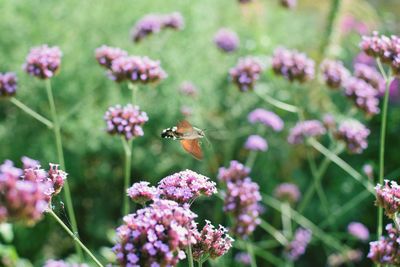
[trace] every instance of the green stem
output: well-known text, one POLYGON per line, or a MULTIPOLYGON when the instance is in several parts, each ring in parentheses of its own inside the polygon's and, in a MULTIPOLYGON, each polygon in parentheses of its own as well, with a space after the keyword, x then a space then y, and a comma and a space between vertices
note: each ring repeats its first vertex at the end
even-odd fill
POLYGON ((288 241, 284 235, 265 220, 261 219, 260 227, 272 236, 277 241, 283 246, 286 246, 288 243, 288 241))
POLYGON ((268 95, 267 93, 263 94, 257 90, 254 90, 255 94, 263 100, 269 104, 270 104, 275 107, 288 112, 294 113, 298 112, 298 108, 297 107, 286 103, 278 100, 268 95))
POLYGON ((246 248, 248 255, 249 253, 250 259, 250 266, 253 267, 257 267, 256 259, 254 253, 253 247, 250 241, 248 240, 246 243, 246 248))
POLYGON ((261 249, 254 245, 250 243, 241 241, 240 240, 236 240, 233 244, 234 247, 242 250, 247 248, 247 246, 252 246, 252 248, 254 252, 254 254, 263 259, 273 264, 273 266, 284 266, 284 262, 279 258, 274 255, 274 254, 269 252, 269 250, 263 249, 261 249))
POLYGON ((188 250, 187 255, 188 253, 188 259, 189 267, 194 267, 193 255, 192 252, 191 243, 189 240, 188 250))
POLYGON ((245 165, 246 166, 251 169, 254 165, 255 161, 257 157, 257 151, 252 150, 249 154, 247 159, 245 165))
MULTIPOLYGON (((51 80, 47 78, 46 83, 46 89, 51 113, 53 122, 53 129, 55 137, 57 154, 59 163, 62 169, 66 171, 61 134, 61 130, 60 127, 53 95, 52 91, 51 80)), ((68 180, 66 180, 63 187, 64 195, 66 201, 66 205, 69 218, 71 222, 71 226, 73 231, 74 231, 78 237, 79 235, 76 219, 72 201, 68 180)), ((79 257, 82 259, 83 254, 81 248, 75 244, 75 247, 79 257)))
POLYGON ((281 211, 282 211, 281 215, 283 230, 283 232, 286 238, 289 239, 292 235, 292 225, 290 211, 290 205, 288 202, 285 202, 281 203, 281 211))
POLYGON ((128 87, 132 92, 132 104, 135 105, 136 105, 137 101, 137 94, 138 86, 132 83, 130 83, 129 82, 128 87))
POLYGON ((322 40, 320 48, 320 54, 321 54, 323 58, 326 54, 327 50, 329 50, 330 45, 332 41, 332 38, 339 13, 340 10, 341 0, 331 0, 331 5, 325 32, 325 34, 322 40))
POLYGON ((10 102, 32 117, 45 125, 49 128, 52 129, 53 127, 53 123, 49 120, 44 117, 33 110, 20 101, 14 97, 12 97, 11 99, 10 97, 10 102))
POLYGON ((50 209, 48 212, 60 225, 74 241, 77 246, 78 246, 85 251, 96 264, 97 266, 102 267, 104 266, 100 263, 100 262, 92 253, 80 240, 77 235, 72 232, 64 223, 54 212, 54 211, 50 209))
POLYGON ((123 215, 125 215, 129 214, 130 208, 130 201, 128 196, 127 195, 127 189, 129 188, 131 181, 131 169, 132 151, 131 146, 132 148, 132 140, 128 141, 126 141, 122 136, 122 141, 124 149, 125 160, 125 164, 124 168, 125 170, 124 181, 123 202, 123 212, 122 210, 123 215))
POLYGON ((198 267, 202 267, 203 263, 202 259, 201 261, 200 259, 198 262, 198 267))

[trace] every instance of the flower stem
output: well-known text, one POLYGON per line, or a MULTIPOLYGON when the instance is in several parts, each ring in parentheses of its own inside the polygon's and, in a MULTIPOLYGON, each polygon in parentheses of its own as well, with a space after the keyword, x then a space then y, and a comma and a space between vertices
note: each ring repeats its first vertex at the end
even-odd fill
POLYGON ((341 0, 331 0, 331 5, 329 13, 326 27, 325 34, 322 40, 320 48, 320 53, 322 57, 324 57, 329 49, 332 42, 333 32, 334 34, 335 28, 337 23, 336 22, 340 12, 341 0))
POLYGON ((246 249, 250 257, 250 266, 253 267, 257 267, 257 265, 253 249, 253 247, 250 241, 248 240, 246 243, 246 249))
POLYGON ((286 246, 288 243, 288 241, 284 235, 265 220, 261 219, 260 227, 268 233, 277 241, 283 246, 286 246))
POLYGON ((263 94, 256 89, 255 91, 254 89, 255 94, 263 100, 268 103, 275 107, 288 112, 294 113, 298 112, 298 108, 297 107, 286 103, 278 100, 270 96, 266 93, 263 94))
POLYGON ((200 259, 198 262, 198 267, 202 267, 203 263, 202 259, 201 261, 200 259))
MULTIPOLYGON (((55 137, 57 154, 59 163, 62 169, 66 171, 65 163, 64 158, 62 141, 61 136, 61 131, 57 114, 53 95, 52 90, 51 81, 49 78, 46 82, 46 89, 52 117, 53 123, 53 129, 55 137)), ((66 180, 64 184, 63 190, 64 192, 64 196, 66 200, 66 205, 69 218, 71 222, 71 226, 73 231, 79 236, 77 224, 74 210, 70 190, 68 180, 66 180)), ((75 244, 76 249, 78 256, 82 259, 83 254, 81 248, 75 244)))
POLYGON ((257 155, 257 151, 253 150, 249 152, 249 154, 246 161, 245 166, 251 169, 254 165, 257 155))
POLYGON ((189 267, 194 267, 193 257, 191 245, 191 242, 189 242, 187 254, 188 254, 188 259, 189 267))
POLYGON ((132 140, 128 141, 126 141, 122 136, 122 141, 124 149, 125 159, 125 167, 124 165, 125 170, 124 181, 123 202, 123 212, 122 210, 123 215, 125 215, 129 214, 130 208, 130 203, 129 198, 127 195, 127 189, 129 188, 131 181, 130 176, 131 178, 131 170, 132 150, 131 148, 132 144, 132 140))
POLYGON ((128 87, 132 92, 132 104, 135 105, 136 105, 137 101, 137 94, 138 86, 134 84, 130 83, 129 82, 128 87))
POLYGON ((92 253, 80 240, 77 235, 72 232, 64 223, 54 212, 54 211, 50 209, 48 212, 61 226, 74 241, 79 247, 85 251, 96 264, 97 266, 102 267, 104 266, 100 263, 100 262, 92 253))
POLYGON ((19 108, 29 115, 45 125, 49 128, 52 129, 53 127, 53 123, 49 120, 44 117, 33 110, 20 101, 14 97, 13 96, 10 100, 11 104, 12 103, 19 108))

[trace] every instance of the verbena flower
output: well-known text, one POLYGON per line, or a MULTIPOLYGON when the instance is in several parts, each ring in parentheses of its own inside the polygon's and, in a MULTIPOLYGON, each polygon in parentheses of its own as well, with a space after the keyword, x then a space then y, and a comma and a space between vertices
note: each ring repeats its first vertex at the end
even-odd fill
POLYGON ((48 174, 48 178, 51 182, 54 190, 53 195, 59 194, 61 190, 64 185, 65 181, 67 178, 67 173, 59 169, 59 165, 50 163, 49 166, 48 174))
POLYGON ((290 50, 283 48, 277 48, 274 53, 272 60, 272 67, 275 73, 282 76, 292 82, 297 81, 302 83, 309 80, 313 79, 315 70, 314 69, 315 64, 313 60, 309 59, 306 55, 295 50, 290 50))
POLYGON ((284 122, 283 121, 278 115, 270 111, 261 108, 257 108, 248 114, 248 121, 253 124, 258 123, 264 124, 265 126, 270 127, 275 131, 278 132, 282 130, 284 126, 284 122))
POLYGON ((286 250, 287 256, 290 260, 294 261, 298 259, 300 256, 304 254, 308 245, 312 238, 312 234, 311 230, 302 228, 298 228, 295 233, 293 239, 287 247, 286 250))
POLYGON ((217 191, 215 182, 211 181, 208 177, 204 176, 190 170, 185 170, 171 175, 164 178, 159 182, 158 186, 158 190, 161 197, 181 203, 191 203, 198 197, 202 195, 210 196, 216 193, 217 191))
POLYGON ((326 130, 321 122, 317 120, 307 120, 305 121, 299 122, 291 129, 287 140, 291 144, 299 144, 304 142, 305 138, 310 137, 318 137, 324 135, 326 132, 326 130))
POLYGON ((347 263, 353 263, 361 261, 363 255, 362 251, 357 249, 358 250, 348 250, 344 252, 340 253, 332 254, 328 257, 327 263, 328 261, 328 266, 335 267, 343 266, 347 263))
POLYGON ((238 262, 246 266, 249 266, 251 263, 251 258, 249 254, 245 252, 240 252, 236 254, 234 258, 236 262, 238 262))
POLYGON ((284 7, 289 8, 294 8, 297 4, 297 0, 280 0, 280 4, 284 7))
POLYGON ((8 97, 13 96, 16 94, 17 86, 17 77, 15 73, 11 72, 7 72, 5 73, 0 73, 0 98, 3 97, 8 97))
POLYGON ((155 61, 147 57, 131 56, 123 56, 117 58, 113 60, 111 66, 109 70, 109 77, 113 80, 117 82, 128 81, 134 83, 147 84, 152 83, 156 83, 166 78, 167 76, 166 72, 161 68, 159 61, 155 61))
POLYGON ((373 180, 374 174, 373 168, 371 164, 364 164, 362 168, 363 172, 369 179, 373 180))
POLYGON ((359 154, 363 152, 368 146, 367 138, 370 134, 370 130, 363 125, 363 124, 356 120, 348 119, 341 122, 335 135, 336 138, 345 142, 348 150, 352 153, 359 154))
POLYGON ((54 76, 58 71, 60 67, 61 63, 62 52, 57 46, 51 47, 47 45, 43 45, 41 46, 32 48, 26 58, 26 61, 23 67, 26 72, 31 75, 37 77, 41 79, 48 79, 54 76))
POLYGON ((235 51, 238 47, 240 42, 238 35, 233 31, 229 29, 225 28, 222 28, 218 30, 214 36, 214 42, 219 49, 225 52, 231 52, 235 51))
POLYGON ((377 68, 368 65, 362 64, 356 64, 354 67, 354 76, 358 78, 363 80, 369 84, 379 92, 384 94, 385 86, 385 81, 381 74, 375 69, 377 68))
POLYGON ((350 74, 348 70, 344 67, 342 62, 340 61, 325 59, 321 64, 320 68, 321 70, 323 79, 326 84, 329 88, 335 89, 339 88, 343 86, 344 81, 349 78, 350 74))
POLYGON ((363 241, 365 241, 369 239, 369 231, 367 227, 363 224, 359 222, 352 222, 348 225, 347 229, 349 233, 350 234, 359 239, 363 241))
POLYGON ((75 263, 71 264, 66 262, 62 260, 48 260, 43 267, 89 267, 89 265, 85 264, 79 264, 75 263))
POLYGON ((244 58, 240 58, 237 64, 234 68, 230 69, 230 77, 234 84, 236 84, 240 91, 245 92, 253 89, 257 80, 258 80, 263 69, 262 65, 257 59, 250 57, 246 57, 244 58))
POLYGON ((374 58, 368 55, 364 52, 360 52, 354 57, 353 62, 354 66, 356 64, 363 64, 375 67, 376 66, 376 62, 374 58))
POLYGON ((395 213, 400 212, 400 185, 395 181, 393 181, 385 180, 383 185, 379 184, 377 184, 375 188, 376 192, 376 205, 383 208, 385 211, 385 213, 388 217, 393 218, 395 214, 395 213))
POLYGON ((141 111, 139 107, 129 104, 124 107, 120 105, 113 106, 108 109, 104 116, 107 126, 107 132, 111 134, 115 134, 122 135, 127 141, 135 137, 142 136, 144 133, 142 127, 148 120, 148 116, 145 112, 141 111))
POLYGON ((383 236, 377 241, 370 242, 370 250, 367 257, 371 259, 374 263, 378 264, 400 266, 400 245, 399 241, 400 237, 399 231, 391 224, 386 225, 386 231, 388 232, 388 236, 385 237, 383 236))
POLYGON ((227 253, 232 246, 233 239, 229 236, 228 231, 224 227, 220 225, 217 230, 211 223, 211 222, 206 220, 206 224, 200 232, 196 232, 194 236, 196 240, 196 244, 194 244, 192 249, 193 253, 193 258, 197 261, 209 258, 214 259, 219 257, 227 253))
POLYGON ((198 216, 190 211, 187 205, 181 206, 176 202, 168 200, 157 200, 148 207, 139 210, 132 214, 125 216, 123 225, 117 228, 118 243, 113 247, 113 251, 115 252, 119 266, 176 266, 178 262, 186 257, 184 250, 186 249, 189 243, 196 243, 192 234, 195 230, 196 226, 194 219, 198 216))
POLYGON ((230 166, 228 168, 222 167, 219 170, 218 175, 218 179, 221 181, 227 182, 232 181, 232 182, 245 179, 245 178, 249 176, 250 172, 250 168, 246 167, 241 163, 235 160, 234 160, 230 162, 230 166))
POLYGON ((193 115, 193 109, 189 106, 188 106, 185 105, 181 106, 180 110, 181 114, 185 117, 191 117, 189 116, 193 115))
POLYGON ((137 182, 139 183, 134 183, 131 187, 127 189, 127 195, 135 202, 143 205, 147 202, 155 199, 158 195, 158 191, 156 187, 152 186, 151 187, 149 182, 137 182))
POLYGON ((108 69, 111 67, 113 60, 118 59, 116 58, 128 56, 128 54, 126 51, 116 47, 112 47, 104 45, 103 45, 95 50, 95 55, 96 59, 100 65, 108 69))
POLYGON ((173 13, 167 14, 162 16, 162 27, 164 28, 168 28, 176 30, 180 30, 184 28, 184 19, 180 12, 174 12, 173 13))
POLYGON ((379 108, 379 104, 378 91, 368 83, 361 79, 353 77, 350 77, 346 82, 344 86, 344 91, 345 95, 352 99, 356 107, 362 110, 368 115, 374 115, 380 112, 379 108))
POLYGON ((189 81, 185 81, 180 84, 180 92, 184 95, 188 96, 193 97, 197 96, 198 92, 198 91, 197 87, 191 82, 189 81))
POLYGON ((30 158, 26 156, 23 156, 21 159, 21 160, 23 164, 23 169, 34 168, 38 166, 39 164, 40 166, 40 162, 36 160, 30 158))
POLYGON ((275 188, 274 192, 274 196, 279 200, 283 202, 288 202, 291 204, 295 204, 300 200, 301 194, 299 189, 296 184, 290 183, 282 183, 275 188))
POLYGON ((246 149, 254 151, 264 151, 268 150, 268 144, 266 140, 262 137, 258 135, 250 135, 246 141, 245 145, 244 146, 246 149))
POLYGON ((335 117, 331 114, 324 114, 323 118, 322 119, 323 124, 326 129, 331 130, 335 129, 336 127, 336 121, 335 117))

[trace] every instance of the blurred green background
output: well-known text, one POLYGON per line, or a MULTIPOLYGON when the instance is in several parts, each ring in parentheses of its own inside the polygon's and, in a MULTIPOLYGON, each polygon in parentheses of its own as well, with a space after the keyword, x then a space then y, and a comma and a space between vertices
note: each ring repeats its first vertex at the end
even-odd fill
MULTIPOLYGON (((234 0, 173 1, 157 0, 116 1, 96 0, 81 1, 75 0, 53 1, 0 0, 0 72, 15 71, 19 80, 17 98, 43 115, 50 117, 44 83, 25 74, 21 67, 30 48, 45 43, 59 46, 63 52, 61 71, 52 81, 58 111, 61 117, 66 165, 82 240, 99 255, 102 247, 112 247, 107 233, 120 224, 123 181, 123 148, 119 138, 106 134, 103 114, 110 105, 129 103, 130 97, 129 89, 108 79, 94 58, 94 50, 103 44, 119 47, 135 55, 144 55, 160 60, 169 77, 156 86, 140 87, 138 94, 138 105, 149 114, 150 121, 144 126, 145 136, 133 141, 133 181, 146 180, 155 184, 166 175, 188 168, 215 179, 218 169, 235 159, 245 162, 249 153, 242 147, 248 135, 257 132, 256 126, 247 123, 247 113, 257 107, 263 107, 279 114, 285 121, 285 130, 280 133, 265 131, 261 133, 268 141, 270 149, 258 155, 250 177, 258 183, 263 193, 270 194, 278 183, 286 181, 298 184, 303 192, 312 184, 311 179, 304 157, 304 147, 290 147, 286 141, 288 131, 296 121, 296 116, 269 106, 252 93, 241 93, 229 82, 227 73, 240 56, 255 55, 267 60, 277 46, 284 46, 305 52, 318 62, 322 60, 321 45, 325 39, 331 1, 300 0, 297 8, 289 11, 281 7, 278 0, 258 0, 249 5, 240 5, 234 0), (198 162, 184 153, 177 143, 159 138, 160 131, 175 124, 181 118, 180 109, 182 105, 192 106, 194 113, 189 119, 193 124, 207 130, 211 145, 204 144, 206 159, 198 162), (180 11, 185 19, 185 29, 179 32, 165 31, 134 45, 130 39, 130 30, 138 19, 148 13, 167 13, 180 11), (231 27, 240 35, 240 50, 230 55, 221 53, 213 44, 213 35, 221 27, 231 27), (199 97, 193 100, 179 94, 179 84, 186 79, 192 81, 200 90, 199 97)), ((5 100, 0 100, 0 161, 10 159, 16 162, 24 155, 40 160, 43 165, 56 161, 53 133, 5 100)), ((358 52, 359 35, 355 30, 345 34, 340 21, 347 15, 367 24, 370 31, 377 29, 384 33, 399 34, 398 0, 372 1, 343 0, 333 32, 331 42, 324 48, 325 54, 343 60, 350 69, 353 58, 358 52)), ((46 218, 33 228, 14 224, 14 239, 9 242, 3 238, 1 243, 14 246, 19 256, 38 266, 47 258, 66 258, 74 252, 72 242, 51 219, 46 218)), ((367 254, 367 244, 347 242, 344 233, 350 221, 357 220, 366 224, 371 232, 375 233, 376 211, 371 195, 350 212, 339 218, 334 218, 334 225, 325 229, 350 245, 361 249, 367 254)), ((322 182, 333 210, 343 204, 364 189, 340 169, 332 165, 322 182)), ((307 100, 307 117, 319 119, 326 112, 331 112, 332 101, 342 110, 350 104, 344 97, 335 96, 332 100, 323 86, 316 81, 305 86, 307 100)), ((398 136, 400 121, 399 105, 390 106, 386 173, 390 173, 392 179, 400 172, 397 151, 389 148, 400 146, 398 136)), ((369 148, 360 156, 343 155, 344 159, 358 171, 365 162, 377 166, 378 142, 380 120, 378 115, 367 123, 373 133, 369 138, 369 148)), ((228 220, 220 213, 221 201, 215 197, 196 203, 193 208, 200 216, 216 223, 227 224, 228 220)), ((315 239, 305 255, 295 266, 325 266, 326 258, 332 251, 315 239)), ((260 86, 268 85, 270 94, 290 103, 290 85, 268 71, 261 77, 260 86)), ((315 195, 304 215, 317 224, 325 218, 315 195)), ((279 227, 279 214, 268 208, 263 218, 279 227)), ((63 200, 60 196, 54 203, 57 213, 68 223, 63 206, 63 200)), ((259 228, 254 236, 257 241, 272 238, 259 228)), ((229 253, 222 266, 232 266, 233 253, 229 253)), ((259 257, 258 266, 272 266, 259 257)), ((367 266, 371 263, 366 260, 359 266, 367 266)), ((270 250, 279 256, 280 250, 270 250)), ((364 121, 361 113, 356 117, 364 121)))

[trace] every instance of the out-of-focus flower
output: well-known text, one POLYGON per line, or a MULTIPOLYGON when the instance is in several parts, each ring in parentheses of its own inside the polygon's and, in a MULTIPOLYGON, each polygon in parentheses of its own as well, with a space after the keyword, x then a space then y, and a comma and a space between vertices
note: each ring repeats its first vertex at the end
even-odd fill
POLYGON ((119 48, 102 45, 102 46, 96 49, 95 51, 95 55, 96 59, 100 65, 108 69, 111 67, 112 63, 116 58, 128 56, 128 54, 126 51, 119 48))
POLYGON ((241 4, 245 4, 250 3, 254 0, 239 0, 237 1, 241 4))
POLYGON ((216 193, 217 191, 215 182, 211 181, 208 177, 204 176, 190 170, 185 170, 171 175, 164 178, 159 182, 158 189, 160 196, 167 199, 175 201, 179 203, 191 203, 198 197, 202 195, 210 196, 216 193))
POLYGON ((230 162, 230 166, 228 168, 222 167, 219 170, 218 175, 218 179, 221 181, 227 182, 231 181, 234 182, 240 180, 242 180, 249 176, 250 172, 250 168, 246 167, 241 163, 235 160, 234 160, 230 162))
POLYGON ((365 81, 378 91, 379 93, 383 93, 385 89, 385 81, 381 74, 377 71, 375 67, 372 67, 368 65, 362 64, 356 64, 354 67, 354 76, 365 81))
POLYGON ((380 112, 379 108, 379 104, 378 91, 368 83, 361 79, 353 77, 350 77, 346 82, 344 86, 344 92, 346 96, 353 100, 355 105, 362 110, 368 115, 374 115, 380 112))
POLYGON ((279 185, 278 185, 274 191, 274 194, 276 198, 283 202, 289 202, 290 204, 294 204, 298 202, 300 200, 301 194, 299 189, 296 184, 290 183, 283 183, 279 185))
POLYGON ((150 83, 156 83, 166 78, 167 76, 166 72, 162 69, 159 62, 151 59, 147 57, 131 56, 123 56, 117 58, 112 61, 111 67, 109 71, 109 77, 113 80, 117 82, 121 82, 126 80, 135 83, 147 84, 150 83))
POLYGON ((251 259, 249 254, 244 252, 240 252, 235 255, 235 261, 240 263, 246 266, 249 266, 251 263, 251 259))
POLYGON ((331 114, 325 114, 323 117, 322 121, 325 128, 329 130, 332 130, 336 128, 336 122, 335 117, 331 114))
POLYGON ((369 239, 369 231, 367 227, 363 224, 359 222, 352 222, 348 225, 347 229, 350 234, 359 239, 363 241, 365 241, 369 239))
POLYGON ((290 50, 283 48, 277 48, 274 53, 272 60, 272 67, 275 73, 282 76, 292 82, 297 81, 302 83, 306 81, 310 80, 314 78, 314 69, 315 65, 314 61, 308 58, 305 53, 300 53, 295 50, 290 50))
POLYGON ((257 123, 261 123, 268 127, 271 127, 274 131, 278 132, 282 130, 284 126, 284 123, 282 119, 276 114, 270 111, 261 108, 257 108, 248 114, 248 121, 253 124, 257 123))
POLYGON ((297 4, 297 0, 280 0, 280 3, 283 7, 290 8, 290 9, 295 7, 297 4))
POLYGON ((349 78, 350 74, 348 70, 346 69, 341 61, 337 61, 327 59, 322 62, 320 67, 323 77, 323 79, 326 84, 329 88, 335 89, 339 88, 343 86, 344 81, 349 78))
POLYGON ((19 221, 28 225, 32 225, 39 221, 42 217, 44 212, 48 210, 52 196, 56 195, 61 190, 58 176, 66 178, 66 173, 56 169, 58 175, 55 175, 55 165, 50 164, 50 170, 47 172, 38 166, 34 168, 21 169, 14 167, 13 162, 9 161, 5 161, 0 167, 0 217, 1 221, 19 221))
POLYGON ((311 230, 302 228, 298 228, 295 233, 293 239, 287 247, 286 250, 287 256, 290 260, 294 261, 298 259, 300 256, 304 254, 308 245, 312 238, 312 234, 311 230))
POLYGON ((357 56, 353 59, 353 63, 354 65, 359 64, 370 65, 368 66, 374 67, 376 66, 376 62, 373 57, 372 57, 368 55, 364 52, 360 52, 360 53, 356 55, 357 56))
POLYGON ((81 264, 73 263, 71 264, 66 262, 62 260, 48 260, 43 267, 89 267, 89 265, 85 264, 81 264))
POLYGON ((361 21, 357 20, 354 16, 350 15, 345 15, 347 16, 344 16, 341 22, 341 30, 344 34, 348 34, 352 32, 353 31, 361 35, 365 34, 369 31, 368 26, 367 24, 361 21))
POLYGON ((245 92, 253 89, 257 80, 258 80, 263 69, 261 63, 256 59, 252 57, 240 58, 238 62, 234 68, 230 69, 230 77, 233 82, 237 85, 240 91, 245 92))
POLYGON ((368 146, 367 138, 370 134, 370 130, 363 125, 363 124, 356 120, 348 119, 341 122, 337 131, 335 134, 336 138, 345 142, 348 150, 352 153, 359 154, 363 152, 368 146))
POLYGON ((37 77, 41 79, 48 79, 52 77, 56 74, 60 67, 61 63, 62 52, 57 46, 51 47, 47 45, 43 45, 41 46, 32 48, 26 58, 26 61, 23 67, 26 72, 31 75, 37 77))
POLYGON ((188 117, 192 115, 193 113, 193 109, 189 106, 183 105, 185 106, 182 106, 180 110, 181 114, 185 117, 188 117))
POLYGON ((26 156, 23 156, 21 159, 21 160, 23 164, 23 169, 34 168, 35 168, 40 165, 40 162, 36 160, 30 158, 26 156))
POLYGON ((194 244, 195 240, 192 234, 197 229, 194 219, 198 216, 190 211, 187 205, 181 206, 176 202, 168 200, 157 200, 148 207, 139 210, 133 214, 125 216, 123 220, 124 224, 117 228, 117 234, 119 241, 113 248, 120 266, 176 266, 180 260, 184 259, 186 256, 184 251, 190 243, 194 244))
POLYGON ((268 148, 268 144, 266 140, 260 136, 258 135, 250 135, 246 141, 245 145, 244 145, 246 149, 256 151, 266 151, 268 148))
POLYGON ((210 257, 212 259, 218 258, 228 252, 228 250, 232 247, 232 243, 234 240, 226 233, 228 232, 224 227, 220 225, 218 229, 213 226, 210 221, 206 221, 205 225, 201 231, 194 234, 197 243, 193 247, 193 258, 197 261, 210 257))
POLYGON ((107 126, 107 132, 111 134, 116 134, 124 136, 127 141, 135 137, 142 136, 144 133, 142 127, 148 120, 148 116, 145 112, 141 111, 139 107, 129 104, 123 107, 120 105, 113 106, 108 109, 104 116, 107 126))
POLYGON ((392 224, 388 224, 386 227, 387 233, 388 231, 388 236, 386 237, 383 236, 377 241, 370 242, 370 249, 369 253, 367 257, 371 259, 374 263, 379 264, 399 266, 400 264, 400 243, 399 245, 400 234, 398 230, 392 224))
POLYGON ((152 186, 151 187, 149 182, 137 182, 139 183, 134 183, 131 187, 127 189, 127 194, 133 201, 142 205, 143 205, 147 202, 155 199, 158 195, 158 191, 156 187, 152 186))
POLYGON ((400 185, 395 181, 393 181, 385 180, 383 185, 379 184, 375 187, 376 193, 376 205, 383 208, 385 211, 385 213, 388 217, 393 218, 395 214, 395 213, 400 212, 400 185))
POLYGON ((394 78, 390 84, 389 89, 389 99, 391 103, 399 103, 400 101, 400 82, 399 78, 394 78))
POLYGON ((189 81, 185 81, 180 84, 180 92, 184 95, 188 96, 193 97, 197 96, 198 92, 198 91, 197 87, 191 82, 189 81))
POLYGON ((374 174, 373 168, 371 164, 365 164, 362 169, 364 174, 370 179, 373 180, 374 174))
POLYGON ((180 12, 175 12, 168 14, 164 15, 161 17, 162 23, 162 27, 164 28, 168 28, 176 30, 180 30, 184 28, 184 19, 180 12))
POLYGON ((218 48, 225 52, 231 52, 235 51, 238 47, 240 42, 238 35, 233 31, 229 29, 225 28, 220 28, 216 33, 214 37, 214 42, 218 48))
POLYGON ((359 262, 362 258, 363 254, 362 251, 358 250, 349 250, 343 253, 331 254, 328 258, 328 266, 333 267, 338 267, 344 265, 342 264, 359 262))
POLYGON ((0 73, 0 98, 3 97, 8 97, 13 96, 16 94, 17 86, 17 77, 15 73, 11 72, 7 72, 5 73, 0 73))
POLYGON ((326 132, 326 130, 321 122, 317 120, 307 120, 305 121, 299 122, 291 129, 287 140, 291 144, 299 144, 304 142, 305 138, 310 137, 318 137, 324 135, 326 132))

